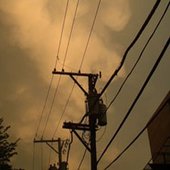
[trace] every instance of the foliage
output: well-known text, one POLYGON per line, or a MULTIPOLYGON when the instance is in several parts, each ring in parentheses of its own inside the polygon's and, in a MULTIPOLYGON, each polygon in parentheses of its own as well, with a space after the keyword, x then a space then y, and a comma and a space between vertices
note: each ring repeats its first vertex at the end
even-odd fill
POLYGON ((10 158, 18 153, 15 151, 17 144, 17 143, 19 140, 19 139, 14 142, 9 142, 9 136, 8 132, 7 132, 10 127, 11 126, 4 127, 3 124, 3 120, 4 119, 0 118, 0 170, 11 170, 12 168, 10 164, 10 158))

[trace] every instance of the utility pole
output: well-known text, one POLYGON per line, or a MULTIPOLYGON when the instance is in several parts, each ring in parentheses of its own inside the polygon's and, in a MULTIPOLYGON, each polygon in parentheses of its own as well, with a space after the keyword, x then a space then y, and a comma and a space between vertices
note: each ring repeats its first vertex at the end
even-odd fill
POLYGON ((62 141, 61 138, 57 138, 59 139, 43 140, 45 139, 37 140, 34 139, 34 143, 46 143, 54 152, 58 154, 58 161, 59 169, 57 170, 67 170, 67 163, 63 161, 62 160, 62 151, 64 143, 63 139, 62 141), (54 146, 50 144, 52 143, 57 143, 58 145, 58 150, 57 150, 53 147, 54 146))
MULTIPOLYGON (((87 113, 89 120, 89 124, 76 123, 68 122, 64 122, 63 128, 69 129, 73 130, 72 131, 78 138, 90 153, 91 155, 91 170, 97 170, 97 164, 96 145, 96 130, 98 126, 97 127, 96 121, 99 117, 99 100, 96 88, 95 87, 97 80, 99 76, 98 74, 85 73, 65 72, 64 70, 60 72, 61 71, 56 71, 54 68, 53 74, 64 75, 70 76, 71 78, 78 86, 83 92, 85 94, 88 106, 88 110, 87 113), (88 145, 80 136, 77 132, 76 130, 90 131, 90 148, 88 145), (88 77, 88 92, 84 89, 74 76, 88 77)), ((104 125, 106 125, 105 122, 104 125)))
POLYGON ((89 90, 89 95, 87 99, 89 108, 88 107, 89 111, 89 119, 90 133, 90 137, 91 153, 91 169, 93 170, 97 170, 97 164, 96 147, 96 127, 95 129, 96 121, 96 116, 94 112, 95 104, 94 102, 96 101, 97 93, 96 89, 95 91, 95 86, 97 79, 98 76, 94 75, 90 75, 88 78, 89 90))

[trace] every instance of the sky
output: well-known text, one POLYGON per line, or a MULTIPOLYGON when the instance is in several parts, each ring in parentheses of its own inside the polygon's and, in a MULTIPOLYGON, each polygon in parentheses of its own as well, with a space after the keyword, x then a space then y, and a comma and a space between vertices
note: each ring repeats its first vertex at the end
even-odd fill
MULTIPOLYGON (((17 149, 18 155, 12 158, 12 163, 15 168, 23 168, 26 170, 33 170, 33 142, 44 104, 53 70, 55 65, 65 7, 66 7, 66 0, 24 0, 20 1, 14 0, 0 0, 0 117, 3 117, 5 124, 11 125, 10 134, 12 140, 20 139, 17 149)), ((100 92, 114 71, 118 66, 126 49, 131 42, 146 18, 156 0, 113 0, 115 1, 105 0, 101 1, 99 10, 81 69, 80 65, 97 6, 98 0, 91 1, 80 0, 71 39, 67 53, 65 53, 72 23, 76 4, 77 1, 70 0, 68 7, 68 12, 65 24, 61 46, 58 56, 56 69, 60 72, 62 68, 67 71, 94 73, 102 72, 102 77, 97 82, 96 89, 100 92), (63 64, 65 55, 66 57, 64 67, 63 64)), ((97 155, 99 156, 112 136, 137 94, 155 62, 169 36, 169 26, 170 9, 161 23, 159 28, 147 48, 139 63, 130 77, 120 94, 107 113, 108 124, 105 128, 101 128, 97 133, 97 139, 101 139, 97 143, 97 155)), ((128 120, 98 165, 98 170, 103 170, 123 149, 145 125, 157 108, 170 89, 169 65, 170 61, 169 55, 169 47, 156 71, 133 110, 128 120)), ((106 105, 111 101, 122 82, 131 69, 139 54, 162 14, 169 0, 162 0, 160 5, 147 28, 142 36, 128 55, 124 65, 117 77, 111 83, 102 97, 106 105)), ((141 170, 151 158, 147 133, 146 131, 140 138, 110 169, 124 170, 125 168, 129 170, 141 170)), ((73 85, 72 80, 68 77, 63 76, 61 80, 43 137, 45 139, 51 139, 57 126, 69 95, 73 85)), ((85 112, 84 95, 79 88, 75 86, 72 94, 55 136, 64 139, 70 138, 70 134, 68 130, 62 128, 62 122, 67 121, 79 122, 85 112)), ((57 162, 57 155, 51 151, 46 144, 35 144, 34 170, 48 169, 50 156, 50 163, 57 162), (43 159, 41 156, 43 147, 43 159)), ((69 169, 73 170, 77 169, 85 148, 75 136, 74 136, 69 159, 69 169)), ((41 139, 47 116, 49 112, 56 87, 60 77, 55 74, 46 106, 43 114, 41 123, 37 133, 37 139, 41 139)), ((85 170, 90 169, 90 158, 88 153, 80 169, 85 170)), ((83 87, 87 89, 87 80, 81 77, 79 80, 83 87)))

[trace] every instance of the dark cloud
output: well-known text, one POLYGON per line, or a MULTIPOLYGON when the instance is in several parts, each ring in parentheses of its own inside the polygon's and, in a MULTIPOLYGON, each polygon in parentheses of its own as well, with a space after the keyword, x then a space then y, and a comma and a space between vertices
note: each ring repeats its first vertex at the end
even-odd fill
MULTIPOLYGON (((29 57, 30 53, 29 49, 22 49, 16 44, 11 43, 11 37, 12 39, 11 32, 15 26, 6 22, 5 18, 7 19, 8 15, 1 11, 0 14, 0 53, 1 51, 0 58, 0 95, 0 116, 4 118, 5 122, 11 126, 11 136, 14 141, 17 138, 21 138, 21 140, 18 147, 19 157, 22 160, 17 160, 16 166, 23 168, 27 166, 27 168, 29 163, 26 163, 30 156, 26 156, 30 151, 26 149, 24 155, 22 154, 23 150, 27 146, 24 136, 27 136, 28 131, 32 132, 32 129, 35 125, 36 119, 30 117, 32 116, 28 111, 32 107, 36 107, 42 99, 41 99, 44 95, 45 90, 43 90, 46 86, 46 84, 40 75, 35 62, 29 57), (22 161, 25 162, 25 165, 21 164, 22 161), (24 128, 27 127, 27 129, 24 128)), ((29 143, 33 143, 30 140, 29 143)))
MULTIPOLYGON (((36 129, 37 121, 39 120, 42 107, 49 83, 48 79, 44 73, 51 74, 46 66, 51 70, 50 63, 52 60, 51 54, 57 49, 53 42, 60 36, 53 38, 56 28, 60 30, 57 23, 62 21, 61 17, 64 10, 65 4, 58 1, 52 1, 48 0, 39 6, 34 6, 34 10, 30 12, 27 8, 20 8, 32 4, 25 1, 15 6, 14 14, 10 9, 0 10, 0 110, 0 114, 8 124, 12 125, 11 136, 15 139, 19 137, 22 139, 18 147, 18 151, 19 155, 13 160, 15 166, 28 169, 32 168, 31 164, 32 160, 32 142, 36 129), (25 22, 26 17, 31 20, 25 22), (35 18, 30 18, 34 15, 35 18)), ((103 3, 102 10, 98 16, 89 49, 84 65, 84 70, 96 72, 101 70, 103 73, 103 78, 99 80, 97 86, 101 89, 118 64, 124 51, 138 31, 155 1, 140 1, 130 0, 126 2, 127 17, 121 16, 122 25, 115 17, 112 24, 108 20, 104 21, 103 16, 107 17, 109 13, 107 10, 109 3, 114 6, 111 2, 103 3), (116 22, 118 22, 119 27, 116 27, 116 22)), ((99 165, 100 170, 111 161, 115 155, 119 153, 134 136, 145 124, 169 90, 170 82, 167 74, 169 71, 168 51, 152 79, 134 110, 129 120, 99 165)), ((142 59, 117 99, 108 112, 108 123, 104 137, 97 145, 99 155, 111 137, 135 97, 161 50, 167 37, 169 30, 168 23, 169 13, 167 14, 159 30, 144 54, 142 59)), ((68 65, 74 68, 80 59, 80 49, 84 44, 92 19, 97 1, 89 2, 84 0, 78 14, 76 29, 74 33, 72 44, 72 49, 69 54, 68 65)), ((166 4, 164 0, 147 30, 135 47, 130 53, 125 63, 124 67, 125 71, 112 82, 103 98, 109 102, 112 99, 125 76, 129 71, 140 52, 148 36, 152 31, 158 19, 166 4)), ((150 157, 148 150, 147 134, 144 134, 140 140, 130 149, 120 161, 111 167, 119 170, 130 169, 137 170, 143 166, 150 157)), ((63 77, 59 89, 49 121, 45 137, 50 137, 57 125, 72 86, 71 79, 63 77)), ((65 138, 69 137, 69 132, 61 128, 63 120, 68 120, 78 121, 84 113, 84 97, 80 90, 76 86, 65 114, 61 122, 60 127, 56 135, 65 138)), ((71 151, 70 164, 70 169, 76 169, 84 148, 75 136, 71 151), (80 151, 75 153, 78 147, 80 151)), ((50 98, 45 113, 48 113, 56 85, 58 79, 55 79, 50 94, 50 98)), ((36 145, 36 150, 36 168, 40 168, 40 154, 41 146, 36 145)), ((83 169, 89 169, 90 162, 89 153, 83 165, 83 169)), ((75 3, 71 3, 71 11, 68 20, 71 21, 71 15, 74 11, 75 3)), ((49 152, 49 148, 44 145, 44 151, 48 160, 49 152)), ((44 115, 42 124, 40 129, 43 129, 46 116, 44 115)), ((126 1, 117 1, 112 2, 119 5, 126 1)), ((103 132, 102 130, 98 132, 97 138, 101 136, 103 132)), ((68 37, 64 34, 64 43, 68 37)), ((80 80, 81 84, 85 84, 85 80, 80 80)), ((37 136, 41 137, 41 130, 37 136)), ((56 161, 54 154, 52 160, 56 161)), ((116 16, 120 14, 118 9, 116 16)), ((47 160, 43 166, 48 164, 47 160)), ((124 7, 120 7, 121 12, 124 7)), ((61 53, 61 58, 63 57, 63 53, 61 53)))

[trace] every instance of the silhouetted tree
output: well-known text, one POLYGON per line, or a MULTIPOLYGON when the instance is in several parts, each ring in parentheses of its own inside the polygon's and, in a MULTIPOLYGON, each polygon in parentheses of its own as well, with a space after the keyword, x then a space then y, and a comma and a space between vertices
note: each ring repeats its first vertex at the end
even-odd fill
POLYGON ((11 170, 12 168, 12 166, 10 164, 10 158, 14 155, 18 153, 15 151, 17 144, 17 142, 20 140, 18 139, 14 142, 9 142, 9 136, 8 132, 7 132, 10 127, 11 126, 4 127, 3 124, 3 120, 4 119, 0 118, 0 170, 11 170))

